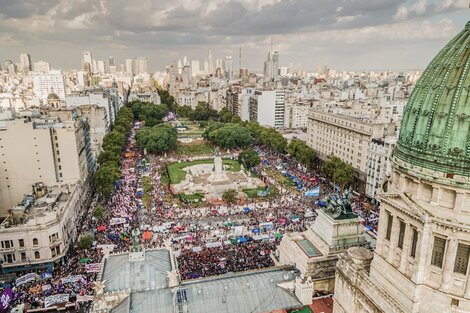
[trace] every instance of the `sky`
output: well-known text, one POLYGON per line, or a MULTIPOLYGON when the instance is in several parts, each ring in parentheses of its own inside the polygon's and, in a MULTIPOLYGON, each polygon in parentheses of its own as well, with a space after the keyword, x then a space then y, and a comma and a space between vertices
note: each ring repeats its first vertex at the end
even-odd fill
POLYGON ((92 51, 94 59, 104 59, 113 55, 117 64, 124 63, 124 58, 147 57, 150 71, 162 70, 173 61, 187 56, 188 60, 201 59, 201 68, 210 48, 214 59, 232 55, 235 69, 239 67, 239 49, 242 48, 242 67, 260 71, 269 50, 279 51, 281 66, 300 63, 306 71, 314 71, 320 63, 339 70, 407 70, 424 68, 441 47, 460 31, 470 19, 469 0, 230 0, 34 0, 0 0, 0 62, 9 59, 19 63, 19 53, 30 52, 33 61, 42 60, 50 61, 52 67, 61 69, 80 68, 83 51, 92 51))

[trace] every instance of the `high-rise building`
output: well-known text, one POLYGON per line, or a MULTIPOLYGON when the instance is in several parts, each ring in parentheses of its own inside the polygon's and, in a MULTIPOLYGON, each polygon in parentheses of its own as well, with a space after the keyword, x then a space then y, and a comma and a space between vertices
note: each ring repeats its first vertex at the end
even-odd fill
POLYGON ((145 57, 139 57, 134 60, 135 71, 135 74, 144 74, 148 73, 147 60, 147 58, 145 57))
POLYGON ((192 60, 191 62, 191 66, 192 76, 195 76, 199 74, 200 72, 200 67, 199 60, 192 60))
POLYGON ((39 99, 44 102, 47 98, 50 93, 53 92, 58 95, 61 100, 65 100, 65 77, 61 71, 54 70, 46 74, 33 74, 33 88, 34 92, 39 99))
POLYGON ((378 197, 381 204, 375 253, 359 248, 353 248, 341 256, 337 264, 334 309, 334 313, 383 312, 423 312, 430 313, 453 312, 470 312, 470 272, 469 268, 470 248, 470 108, 468 100, 468 90, 469 72, 462 69, 470 60, 468 44, 470 37, 470 21, 463 30, 440 51, 423 73, 412 92, 404 112, 398 141, 392 155, 392 174, 378 197))
POLYGON ((225 59, 224 69, 225 71, 225 77, 229 80, 231 80, 233 77, 233 63, 232 56, 226 56, 225 59))
POLYGON ((132 59, 126 59, 125 62, 126 72, 131 75, 135 74, 134 73, 134 60, 132 59))
POLYGON ((93 61, 92 54, 90 51, 86 51, 83 53, 82 68, 83 70, 88 72, 90 73, 94 70, 93 65, 93 61))
POLYGON ((115 66, 114 56, 113 58, 113 56, 109 56, 108 59, 108 67, 115 66))
POLYGON ((267 82, 278 81, 279 65, 279 53, 275 51, 271 58, 271 54, 272 53, 268 52, 267 59, 264 63, 264 80, 267 82))
MULTIPOLYGON (((82 183, 87 179, 89 166, 92 161, 87 123, 81 122, 74 110, 46 110, 39 116, 24 119, 20 118, 3 122, 0 134, 1 144, 0 167, 1 171, 0 178, 0 210, 6 211, 21 201, 24 195, 29 193, 32 185, 38 182, 42 182, 48 185, 53 185, 59 183, 82 183)), ((52 94, 50 98, 53 102, 57 96, 52 94)))
POLYGON ((41 61, 34 62, 33 67, 35 72, 40 73, 49 73, 50 71, 50 63, 45 61, 39 60, 41 61))
POLYGON ((102 74, 106 72, 105 67, 105 62, 102 60, 98 60, 97 63, 97 68, 96 70, 97 72, 102 74))
POLYGON ((209 48, 208 53, 208 57, 207 61, 208 65, 208 74, 213 74, 214 72, 214 68, 212 56, 211 50, 209 48))
POLYGON ((249 109, 249 117, 250 121, 257 122, 263 126, 268 126, 278 128, 284 127, 285 103, 285 94, 283 90, 267 90, 265 91, 256 91, 254 95, 250 98, 249 109))
POLYGON ((20 56, 21 71, 25 73, 27 73, 32 70, 31 56, 27 53, 21 53, 20 56))

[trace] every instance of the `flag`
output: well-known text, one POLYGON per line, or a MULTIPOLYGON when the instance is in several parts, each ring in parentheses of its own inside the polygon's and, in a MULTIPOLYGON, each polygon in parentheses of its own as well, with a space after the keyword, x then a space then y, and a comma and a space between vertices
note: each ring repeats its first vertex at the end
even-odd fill
POLYGON ((320 186, 318 186, 308 191, 304 194, 304 196, 309 197, 316 197, 320 196, 320 186))

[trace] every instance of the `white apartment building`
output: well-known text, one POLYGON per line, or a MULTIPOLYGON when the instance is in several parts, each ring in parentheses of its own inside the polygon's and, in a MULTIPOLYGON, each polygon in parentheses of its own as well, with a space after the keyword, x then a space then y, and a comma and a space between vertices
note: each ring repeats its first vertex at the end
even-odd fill
POLYGON ((252 97, 255 93, 255 88, 241 88, 241 93, 238 98, 239 103, 238 105, 240 117, 242 121, 249 121, 250 117, 249 113, 250 97, 252 97))
POLYGON ((38 61, 33 63, 33 68, 35 72, 40 73, 49 73, 50 71, 50 63, 45 61, 38 61))
POLYGON ((254 95, 250 97, 249 110, 249 115, 250 121, 258 122, 260 125, 278 128, 284 128, 285 104, 285 94, 283 90, 271 90, 269 91, 256 91, 254 95))
POLYGON ((54 185, 58 183, 66 183, 70 184, 81 183, 87 180, 89 171, 94 168, 94 161, 91 152, 89 129, 87 121, 77 117, 77 111, 61 110, 41 112, 41 116, 28 116, 12 120, 0 121, 0 214, 4 215, 6 210, 14 206, 22 199, 24 195, 29 193, 32 185, 38 182, 42 182, 48 185, 54 185))
POLYGON ((53 267, 55 262, 60 261, 66 254, 69 248, 77 239, 76 225, 85 205, 85 198, 80 196, 84 190, 77 184, 56 185, 49 187, 41 183, 37 183, 30 187, 28 194, 19 205, 13 207, 10 214, 0 225, 0 258, 3 262, 2 267, 3 273, 22 271, 53 267))
POLYGON ((331 110, 321 110, 311 109, 308 117, 307 134, 307 144, 312 148, 318 152, 320 158, 324 160, 333 155, 338 157, 345 162, 350 164, 356 170, 359 181, 365 183, 368 166, 367 160, 369 152, 369 145, 372 139, 384 138, 385 135, 393 134, 395 130, 394 124, 389 125, 371 120, 363 120, 342 114, 335 113, 331 110))
POLYGON ((383 139, 372 139, 369 146, 368 162, 366 188, 366 195, 372 198, 375 198, 377 190, 380 190, 381 186, 384 182, 391 174, 391 164, 390 159, 392 152, 397 140, 397 136, 388 136, 383 139))
POLYGON ((196 96, 194 92, 182 92, 181 94, 180 92, 176 98, 176 101, 179 106, 183 106, 185 105, 190 106, 193 110, 195 109, 197 104, 196 100, 196 96))
POLYGON ((285 119, 285 127, 290 128, 306 128, 307 126, 308 116, 310 105, 296 102, 288 104, 286 104, 285 119))
POLYGON ((50 71, 47 75, 46 73, 42 74, 33 74, 33 90, 36 96, 42 101, 46 101, 48 96, 52 91, 59 96, 62 101, 65 100, 65 75, 63 75, 61 71, 50 71))

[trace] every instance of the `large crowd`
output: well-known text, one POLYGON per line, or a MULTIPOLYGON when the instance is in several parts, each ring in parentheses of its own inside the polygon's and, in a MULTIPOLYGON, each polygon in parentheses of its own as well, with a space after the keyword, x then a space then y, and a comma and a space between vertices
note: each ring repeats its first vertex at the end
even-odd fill
MULTIPOLYGON (((180 276, 184 280, 273 266, 272 255, 285 232, 303 231, 314 221, 317 210, 322 207, 322 200, 338 192, 337 187, 319 175, 317 171, 305 169, 289 156, 274 153, 263 147, 256 148, 263 161, 252 170, 271 188, 278 191, 278 196, 259 197, 241 205, 228 205, 217 203, 205 203, 201 205, 181 205, 166 200, 170 194, 170 187, 161 183, 165 159, 154 156, 147 156, 136 146, 135 135, 138 125, 131 130, 121 161, 121 176, 107 202, 102 217, 93 216, 94 202, 78 223, 77 230, 79 234, 93 234, 93 249, 82 249, 77 245, 71 249, 64 263, 40 273, 35 279, 19 285, 12 284, 14 298, 10 305, 24 303, 27 308, 45 307, 45 298, 55 294, 69 294, 68 301, 78 306, 85 305, 83 301, 90 301, 97 276, 97 271, 87 271, 87 264, 99 264, 105 253, 117 253, 128 252, 133 244, 133 234, 138 230, 140 244, 146 248, 166 248, 174 251, 180 276), (150 205, 144 206, 142 182, 144 177, 149 177, 153 189, 150 193, 150 205), (320 195, 316 197, 305 197, 305 191, 320 186, 320 195), (287 176, 293 182, 287 185, 278 178, 287 176)), ((365 220, 365 224, 372 232, 376 232, 378 211, 365 197, 354 194, 351 200, 353 209, 365 220)))

